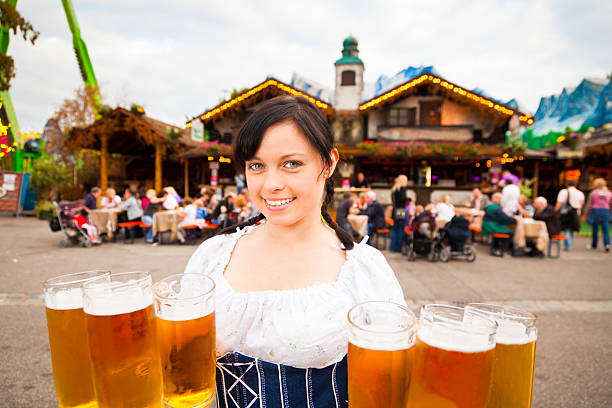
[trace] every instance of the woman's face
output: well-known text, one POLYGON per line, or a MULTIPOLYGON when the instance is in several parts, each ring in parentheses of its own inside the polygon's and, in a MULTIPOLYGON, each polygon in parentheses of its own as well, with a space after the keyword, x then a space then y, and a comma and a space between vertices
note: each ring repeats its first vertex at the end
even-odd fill
POLYGON ((255 155, 252 159, 246 162, 245 171, 250 199, 257 208, 263 213, 268 221, 274 225, 289 226, 299 222, 310 216, 314 219, 318 218, 319 208, 322 202, 326 178, 333 173, 338 157, 337 150, 332 150, 332 167, 324 170, 324 165, 319 153, 315 150, 292 122, 287 122, 273 125, 267 130, 255 155))

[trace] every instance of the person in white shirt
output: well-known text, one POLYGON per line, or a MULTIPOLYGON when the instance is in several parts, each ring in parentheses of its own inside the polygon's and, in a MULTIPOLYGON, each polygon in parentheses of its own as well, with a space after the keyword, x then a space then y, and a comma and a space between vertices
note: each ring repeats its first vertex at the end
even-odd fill
POLYGON ((121 199, 116 193, 115 189, 111 188, 107 188, 106 193, 106 194, 101 200, 101 208, 106 209, 113 209, 118 207, 121 203, 121 199))
POLYGON ((174 195, 169 193, 167 190, 163 190, 167 193, 166 194, 164 201, 162 205, 164 209, 169 210, 173 210, 177 208, 178 207, 178 203, 174 195))
POLYGON ((583 192, 576 188, 576 184, 575 181, 567 181, 567 188, 560 191, 558 195, 555 207, 555 211, 560 211, 563 204, 568 204, 575 210, 578 217, 576 225, 569 225, 572 223, 564 222, 566 218, 562 213, 561 218, 564 235, 568 237, 564 242, 564 249, 569 252, 573 246, 574 230, 575 232, 577 226, 579 230, 579 217, 585 202, 585 196, 583 192))
POLYGON ((518 209, 519 205, 520 190, 518 185, 514 184, 512 179, 508 179, 504 181, 506 183, 502 191, 502 199, 501 204, 502 210, 506 215, 511 216, 515 215, 518 209))
POLYGON ((450 202, 450 196, 445 194, 443 201, 438 203, 435 208, 436 212, 436 220, 446 221, 447 222, 451 220, 455 215, 455 210, 454 206, 450 202))

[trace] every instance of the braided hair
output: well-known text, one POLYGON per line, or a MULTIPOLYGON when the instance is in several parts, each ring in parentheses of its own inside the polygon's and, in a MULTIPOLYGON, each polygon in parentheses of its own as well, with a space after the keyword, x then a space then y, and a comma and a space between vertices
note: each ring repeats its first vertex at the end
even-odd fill
MULTIPOLYGON (((233 143, 233 157, 238 168, 244 169, 246 162, 254 157, 268 128, 278 123, 293 122, 307 140, 319 154, 324 164, 324 169, 329 169, 332 163, 331 154, 333 148, 333 137, 327 121, 316 106, 303 97, 293 96, 279 96, 265 102, 244 122, 233 143)), ((324 199, 321 208, 321 215, 329 227, 333 229, 346 250, 351 250, 354 246, 352 236, 338 225, 328 213, 328 208, 333 201, 334 189, 332 178, 332 174, 328 174, 325 183, 324 199)), ((217 234, 225 234, 247 226, 256 224, 266 218, 263 214, 259 215, 239 224, 221 230, 217 234)))

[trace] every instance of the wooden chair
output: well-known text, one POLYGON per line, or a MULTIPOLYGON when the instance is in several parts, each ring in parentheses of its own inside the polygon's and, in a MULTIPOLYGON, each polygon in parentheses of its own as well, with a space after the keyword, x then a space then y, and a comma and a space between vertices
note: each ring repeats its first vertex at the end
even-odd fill
POLYGON ((483 238, 481 225, 475 224, 471 224, 470 223, 469 228, 471 232, 471 237, 472 243, 477 242, 476 238, 476 234, 479 234, 480 242, 482 243, 483 238))
MULTIPOLYGON (((510 234, 500 233, 493 233, 492 236, 490 250, 490 255, 495 256, 503 256, 506 251, 508 247, 512 248, 512 243, 510 240, 511 237, 510 234), (495 251, 499 245, 501 248, 501 255, 496 255, 495 251)), ((511 249, 512 253, 513 255, 513 249, 511 249)))
POLYGON ((563 235, 552 235, 550 238, 548 246, 548 251, 547 256, 550 258, 558 258, 560 257, 561 249, 561 244, 560 246, 561 241, 567 240, 568 238, 567 236, 563 235), (554 257, 552 254, 552 249, 553 245, 556 249, 556 254, 554 257))
POLYGON ((131 240, 130 239, 130 244, 134 243, 135 232, 134 228, 140 224, 140 221, 132 221, 128 222, 123 222, 118 224, 119 228, 123 228, 123 243, 126 244, 127 236, 127 234, 129 231, 131 240))

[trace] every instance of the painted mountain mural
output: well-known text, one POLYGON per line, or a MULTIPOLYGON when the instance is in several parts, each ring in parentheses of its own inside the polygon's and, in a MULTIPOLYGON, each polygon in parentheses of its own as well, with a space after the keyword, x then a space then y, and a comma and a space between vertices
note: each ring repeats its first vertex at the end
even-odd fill
POLYGON ((599 127, 604 124, 612 121, 612 80, 604 79, 589 79, 582 80, 578 86, 564 88, 560 94, 541 98, 535 117, 536 122, 530 129, 534 135, 542 135, 552 132, 562 132, 568 127, 577 130, 583 126, 599 127))

